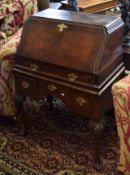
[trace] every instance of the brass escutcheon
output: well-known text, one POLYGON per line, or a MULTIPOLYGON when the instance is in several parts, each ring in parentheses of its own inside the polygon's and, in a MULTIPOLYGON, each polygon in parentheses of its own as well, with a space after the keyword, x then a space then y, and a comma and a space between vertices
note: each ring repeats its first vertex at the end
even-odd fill
POLYGON ((22 87, 26 89, 30 87, 28 86, 30 86, 28 82, 24 81, 22 83, 22 87))
POLYGON ((59 24, 57 25, 58 29, 59 32, 63 32, 64 30, 64 29, 68 28, 68 26, 64 24, 59 24))
POLYGON ((30 64, 30 67, 32 71, 35 71, 39 68, 38 65, 34 64, 30 64))
POLYGON ((83 106, 86 102, 86 100, 82 97, 78 97, 76 100, 80 106, 83 106))
POLYGON ((48 87, 48 88, 50 91, 54 91, 58 88, 53 84, 49 84, 48 87))
POLYGON ((75 81, 78 77, 76 74, 72 73, 71 73, 67 75, 67 78, 71 81, 75 81))

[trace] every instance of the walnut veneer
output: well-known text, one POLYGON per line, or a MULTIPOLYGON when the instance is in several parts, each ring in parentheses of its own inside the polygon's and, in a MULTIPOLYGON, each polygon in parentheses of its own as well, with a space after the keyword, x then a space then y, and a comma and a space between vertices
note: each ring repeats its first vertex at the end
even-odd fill
POLYGON ((120 17, 101 15, 71 12, 62 10, 56 10, 48 9, 31 16, 24 25, 20 43, 16 55, 16 62, 14 68, 16 91, 18 95, 23 97, 18 98, 18 100, 22 99, 22 104, 19 105, 19 110, 25 113, 22 117, 25 126, 27 124, 28 114, 28 110, 25 104, 27 95, 35 99, 39 99, 46 95, 51 109, 52 107, 52 99, 54 95, 63 100, 70 110, 77 114, 83 115, 89 119, 94 120, 97 124, 94 130, 96 140, 95 145, 95 159, 96 163, 100 164, 100 154, 99 150, 101 134, 105 125, 104 121, 106 110, 112 107, 111 85, 121 77, 124 72, 124 64, 122 60, 122 55, 123 51, 122 46, 122 41, 123 23, 120 17))

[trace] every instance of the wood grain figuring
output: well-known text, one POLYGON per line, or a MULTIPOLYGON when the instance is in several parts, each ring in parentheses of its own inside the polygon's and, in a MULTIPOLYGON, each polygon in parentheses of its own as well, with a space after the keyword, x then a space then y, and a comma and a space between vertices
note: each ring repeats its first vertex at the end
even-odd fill
POLYGON ((89 8, 93 6, 98 6, 107 4, 111 4, 111 6, 119 4, 119 1, 117 0, 87 0, 89 1, 83 0, 77 0, 79 7, 84 8, 89 8))
POLYGON ((30 112, 26 102, 28 96, 34 99, 39 100, 46 96, 49 106, 49 110, 53 110, 53 104, 52 100, 54 96, 60 98, 71 111, 76 114, 83 115, 89 119, 94 120, 97 124, 94 130, 96 135, 95 158, 96 163, 100 163, 99 140, 102 131, 105 126, 104 122, 106 110, 113 107, 111 89, 112 84, 122 76, 124 72, 124 64, 122 60, 122 55, 123 51, 122 47, 123 29, 123 23, 120 17, 116 17, 103 15, 88 14, 80 12, 71 12, 63 10, 58 10, 48 9, 30 17, 24 26, 19 46, 16 53, 15 58, 14 74, 17 97, 22 100, 18 109, 24 111, 24 116, 22 112, 22 118, 25 127, 28 123, 27 119, 30 112))
POLYGON ((122 61, 122 52, 123 54, 122 43, 123 23, 120 17, 116 17, 103 15, 92 15, 79 12, 79 13, 60 10, 47 9, 30 17, 24 26, 20 43, 16 55, 16 63, 15 67, 16 81, 16 88, 18 92, 25 95, 28 91, 32 97, 40 98, 49 93, 49 89, 47 88, 47 84, 53 85, 57 89, 54 91, 50 91, 50 94, 55 95, 61 98, 61 94, 65 92, 66 95, 62 98, 64 102, 71 103, 70 107, 74 110, 88 115, 90 119, 100 120, 101 116, 101 111, 105 109, 106 104, 97 102, 101 100, 102 96, 113 82, 121 75, 124 70, 124 65, 122 61), (72 101, 74 93, 77 98, 84 96, 89 100, 95 102, 95 106, 97 105, 99 109, 98 116, 96 116, 90 112, 90 113, 83 109, 79 110, 78 102, 76 104, 76 99, 72 101), (62 24, 65 24, 62 26, 68 26, 62 32, 58 30, 58 25, 62 24), (75 75, 76 78, 72 81, 67 75, 75 75), (23 79, 24 87, 20 83, 19 79, 23 79), (33 93, 34 83, 38 87, 35 89, 35 93, 33 93), (29 88, 25 88, 26 84, 29 84, 29 88))
POLYGON ((120 42, 122 38, 122 31, 123 23, 121 19, 116 17, 106 16, 102 15, 102 19, 100 15, 91 15, 83 13, 79 13, 63 11, 59 11, 55 12, 55 10, 49 9, 35 15, 28 20, 28 24, 24 26, 23 35, 20 45, 17 51, 18 55, 20 51, 20 56, 35 58, 35 60, 39 60, 42 61, 44 56, 44 62, 61 66, 67 68, 73 69, 94 74, 98 74, 104 70, 107 64, 107 66, 117 58, 122 52, 122 48, 120 42), (67 27, 63 32, 59 32, 57 25, 64 23, 67 27), (53 21, 50 22, 51 14, 56 13, 53 16, 53 21), (37 27, 33 27, 37 22, 37 27), (119 29, 117 27, 118 25, 121 26, 119 29), (32 44, 37 42, 38 40, 38 44, 32 44), (112 33, 110 38, 109 33, 112 33), (110 42, 106 43, 107 39, 110 42), (48 40, 50 42, 44 42, 48 40), (115 27, 115 31, 111 32, 113 31, 115 27), (46 35, 43 34, 46 33, 46 35), (99 63, 102 62, 102 64, 99 63))
MULTIPOLYGON (((119 1, 117 0, 77 0, 78 5, 80 9, 80 11, 86 12, 89 13, 100 13, 104 11, 110 9, 108 8, 112 8, 118 6, 119 6, 119 1)), ((63 1, 62 3, 67 5, 67 1, 63 1)))

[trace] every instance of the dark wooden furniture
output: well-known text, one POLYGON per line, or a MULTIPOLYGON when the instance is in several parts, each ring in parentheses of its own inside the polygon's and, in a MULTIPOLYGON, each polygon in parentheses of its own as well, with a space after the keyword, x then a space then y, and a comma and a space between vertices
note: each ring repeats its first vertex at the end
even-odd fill
MULTIPOLYGON (((117 0, 77 0, 77 1, 80 11, 88 13, 104 13, 109 9, 119 6, 119 1, 117 0)), ((67 0, 65 1, 60 2, 62 3, 62 7, 63 9, 67 9, 68 3, 67 5, 67 0)))
POLYGON ((124 73, 124 64, 122 61, 122 39, 123 23, 121 18, 112 16, 88 14, 79 12, 79 13, 60 10, 48 9, 34 15, 26 22, 24 26, 20 43, 16 55, 16 62, 14 68, 14 73, 16 89, 18 96, 17 102, 16 104, 22 114, 21 115, 25 125, 27 125, 28 113, 29 111, 26 105, 26 97, 30 96, 35 99, 39 99, 46 95, 51 110, 53 106, 52 101, 53 96, 57 96, 65 102, 66 106, 68 106, 70 110, 77 114, 83 115, 96 122, 97 124, 94 129, 96 138, 95 147, 95 159, 96 163, 100 164, 100 152, 99 152, 101 133, 104 128, 104 121, 106 110, 112 107, 111 85, 124 73))
POLYGON ((124 33, 123 44, 124 47, 123 48, 124 52, 123 57, 124 64, 128 74, 129 72, 130 74, 129 70, 130 72, 130 11, 129 13, 130 7, 130 1, 120 0, 118 1, 121 3, 120 7, 121 11, 121 15, 122 19, 124 22, 124 30, 123 35, 124 33))
MULTIPOLYGON (((126 70, 129 71, 130 71, 130 47, 124 47, 124 50, 123 59, 126 70)), ((129 72, 129 73, 130 73, 130 72, 129 72)))
POLYGON ((130 10, 129 12, 130 8, 130 0, 125 1, 127 0, 119 0, 120 4, 121 3, 120 7, 122 20, 124 21, 124 32, 123 45, 126 46, 130 46, 130 38, 129 34, 130 28, 130 10))

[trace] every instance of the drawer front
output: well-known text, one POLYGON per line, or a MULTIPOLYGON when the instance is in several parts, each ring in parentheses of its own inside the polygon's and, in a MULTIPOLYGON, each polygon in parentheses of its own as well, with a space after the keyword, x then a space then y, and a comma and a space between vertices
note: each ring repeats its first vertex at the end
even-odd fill
POLYGON ((29 77, 29 73, 26 72, 26 74, 15 71, 14 72, 15 84, 16 88, 16 92, 22 95, 30 96, 31 97, 34 99, 39 100, 37 99, 42 99, 44 96, 49 95, 55 96, 61 99, 65 104, 68 109, 77 114, 86 116, 91 119, 95 120, 100 119, 98 118, 102 116, 97 115, 100 113, 101 107, 100 102, 100 98, 97 96, 84 91, 81 90, 83 89, 76 89, 76 87, 67 85, 64 82, 60 83, 54 80, 51 80, 44 77, 31 74, 29 77))
POLYGON ((70 83, 74 83, 84 85, 87 83, 95 85, 98 81, 96 76, 92 74, 86 72, 82 72, 65 68, 63 67, 50 64, 41 62, 39 61, 29 59, 21 57, 22 58, 18 58, 18 62, 15 64, 22 66, 27 69, 31 71, 43 74, 47 76, 56 78, 63 81, 63 80, 68 82, 70 83))
POLYGON ((90 94, 86 92, 83 92, 79 90, 62 85, 60 85, 54 82, 48 81, 41 81, 40 79, 39 84, 39 91, 38 89, 39 94, 39 98, 40 98, 45 95, 51 95, 57 97, 63 101, 68 109, 75 113, 77 115, 83 115, 89 118, 89 119, 96 120, 100 120, 101 115, 99 115, 99 113, 101 114, 102 109, 101 104, 100 97, 99 97, 95 95, 90 94))
POLYGON ((15 84, 16 92, 22 95, 26 95, 31 97, 36 98, 37 94, 37 82, 34 78, 24 75, 21 74, 17 72, 14 72, 15 84))
MULTIPOLYGON (((93 110, 92 105, 92 103, 96 101, 95 100, 93 101, 91 95, 90 95, 87 93, 81 92, 72 88, 58 84, 54 82, 48 81, 41 81, 40 79, 38 89, 39 98, 40 98, 46 95, 51 95, 57 97, 63 101, 68 108, 69 109, 75 113, 77 114, 84 115, 90 114, 91 115, 93 110)), ((95 115, 91 116, 94 117, 94 116, 95 115)))
POLYGON ((90 113, 92 112, 91 103, 92 105, 91 99, 91 95, 88 95, 90 94, 84 92, 84 93, 67 86, 63 84, 64 85, 59 84, 53 80, 50 80, 43 77, 39 78, 34 78, 28 75, 23 74, 18 72, 14 72, 14 73, 16 92, 22 95, 30 96, 31 97, 35 99, 42 99, 44 96, 49 95, 55 96, 61 99, 66 105, 69 109, 77 113, 85 115, 86 113, 90 113))

